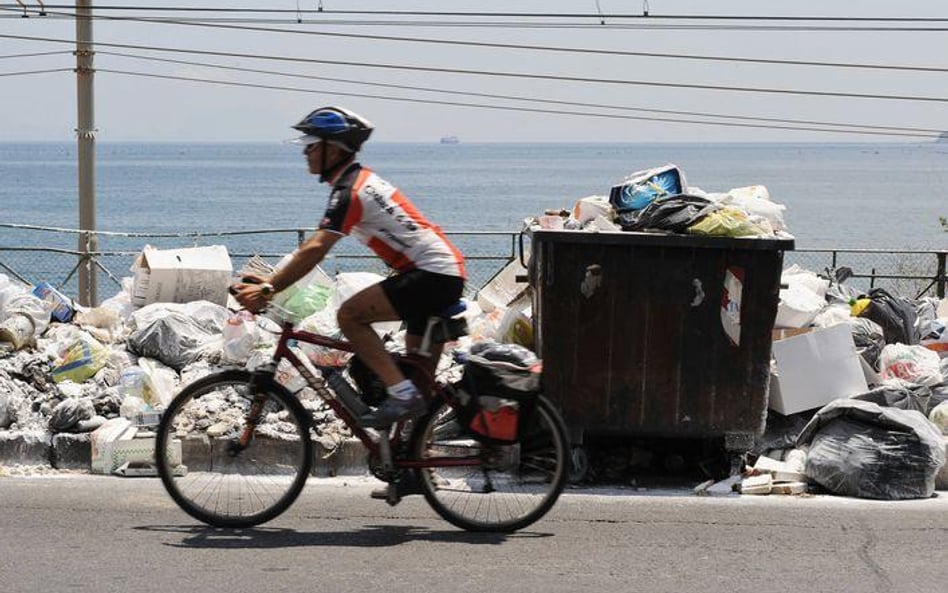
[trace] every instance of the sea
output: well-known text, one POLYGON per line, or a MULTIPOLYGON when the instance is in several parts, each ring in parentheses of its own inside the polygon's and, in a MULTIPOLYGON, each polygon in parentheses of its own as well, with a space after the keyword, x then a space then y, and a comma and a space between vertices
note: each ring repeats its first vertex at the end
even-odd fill
MULTIPOLYGON (((948 236, 938 219, 948 216, 948 143, 905 144, 735 143, 611 144, 607 143, 559 144, 465 143, 368 143, 360 160, 397 186, 434 222, 447 231, 520 231, 524 220, 550 209, 571 208, 580 197, 608 194, 611 187, 633 172, 673 162, 684 172, 688 185, 713 193, 750 185, 766 185, 773 201, 785 205, 784 219, 799 248, 854 248, 931 251, 948 249, 948 236)), ((98 143, 96 147, 96 227, 101 231, 136 233, 200 233, 281 228, 314 228, 324 212, 329 188, 308 173, 299 147, 284 143, 98 143)), ((0 222, 78 229, 76 143, 0 143, 0 222)), ((0 247, 47 245, 75 249, 75 236, 0 228, 0 247)), ((287 252, 295 245, 295 235, 276 238, 251 235, 227 239, 232 249, 287 252)), ((135 237, 119 246, 134 251, 146 242, 163 246, 183 246, 168 239, 149 240, 135 237)))

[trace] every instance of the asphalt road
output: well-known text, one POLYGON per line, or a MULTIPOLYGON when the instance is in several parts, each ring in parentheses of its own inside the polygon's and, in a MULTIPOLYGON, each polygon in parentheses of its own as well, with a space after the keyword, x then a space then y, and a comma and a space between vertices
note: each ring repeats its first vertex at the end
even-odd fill
POLYGON ((315 591, 510 592, 783 592, 877 592, 944 593, 948 588, 948 492, 929 500, 880 502, 824 496, 786 497, 696 497, 684 489, 646 491, 586 489, 568 491, 550 514, 525 532, 510 535, 465 533, 440 520, 417 495, 392 508, 368 495, 377 482, 365 478, 313 480, 289 512, 261 528, 237 532, 202 527, 175 507, 156 479, 130 479, 81 475, 61 477, 0 477, 0 590, 7 593, 70 592, 315 591))

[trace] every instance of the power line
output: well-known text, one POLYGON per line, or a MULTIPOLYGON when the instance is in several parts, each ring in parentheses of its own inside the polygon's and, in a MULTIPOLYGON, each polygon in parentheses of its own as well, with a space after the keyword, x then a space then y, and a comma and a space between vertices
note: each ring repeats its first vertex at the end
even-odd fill
POLYGON ((521 96, 453 90, 413 85, 408 85, 331 77, 268 70, 194 61, 165 58, 99 50, 98 55, 103 55, 156 62, 177 64, 274 76, 326 81, 365 86, 445 94, 568 106, 609 109, 662 114, 720 118, 742 121, 751 121, 839 127, 844 128, 871 129, 910 132, 940 133, 942 129, 936 129, 854 124, 821 121, 729 115, 703 112, 659 109, 590 102, 582 102, 559 100, 544 98, 529 98, 521 96))
MULTIPOLYGON (((292 57, 163 47, 132 44, 97 42, 96 46, 152 51, 206 55, 290 62, 325 64, 342 66, 448 74, 459 74, 476 76, 566 82, 576 82, 615 85, 643 86, 659 88, 674 88, 700 90, 839 98, 910 101, 946 103, 948 98, 916 95, 891 95, 829 91, 812 91, 791 89, 713 85, 620 79, 570 76, 436 67, 415 66, 409 65, 292 57)), ((70 40, 40 37, 0 34, 0 38, 61 43, 74 43, 70 40)))
POLYGON ((55 55, 66 55, 72 53, 67 51, 52 51, 48 52, 40 52, 17 54, 0 55, 0 59, 11 59, 20 58, 35 57, 55 55))
MULTIPOLYGON (((667 59, 680 59, 700 61, 746 63, 757 64, 826 67, 878 70, 946 73, 948 68, 875 64, 858 64, 854 63, 772 59, 651 52, 638 52, 634 51, 518 44, 410 37, 345 33, 321 31, 302 31, 268 27, 242 26, 184 21, 184 20, 97 16, 93 18, 111 21, 124 21, 253 31, 379 41, 388 41, 496 49, 505 49, 631 57, 643 57, 667 59)), ((74 17, 75 13, 57 13, 74 17)))
MULTIPOLYGON (((94 8, 99 11, 186 12, 275 14, 344 15, 428 16, 467 18, 471 17, 534 18, 569 18, 659 20, 725 20, 748 21, 817 21, 840 22, 948 22, 948 18, 934 17, 856 17, 849 16, 835 17, 831 16, 731 15, 686 14, 680 15, 650 13, 646 15, 639 13, 590 13, 568 12, 552 13, 492 11, 434 11, 400 10, 283 9, 267 8, 193 7, 107 5, 98 5, 94 8)), ((48 9, 71 9, 75 5, 65 4, 45 4, 48 9)))
POLYGON ((0 73, 0 77, 6 77, 21 76, 39 74, 53 73, 60 72, 70 72, 74 70, 71 68, 59 68, 57 69, 48 69, 42 70, 24 71, 14 72, 0 73))
MULTIPOLYGON (((811 32, 816 33, 865 32, 916 33, 948 31, 948 27, 894 26, 825 26, 755 25, 692 24, 626 23, 578 22, 574 23, 560 22, 502 21, 470 21, 398 20, 309 19, 220 17, 184 18, 174 19, 183 23, 226 23, 310 25, 327 26, 438 28, 550 30, 645 31, 700 31, 723 32, 811 32)), ((57 19, 72 19, 66 14, 49 14, 42 18, 57 19)), ((0 14, 0 19, 22 18, 20 14, 0 14)), ((152 17, 141 17, 139 22, 148 22, 152 17)))
POLYGON ((166 75, 99 68, 97 72, 116 74, 137 77, 182 81, 247 88, 313 93, 328 95, 377 99, 387 101, 441 105, 459 107, 471 107, 484 109, 562 115, 624 120, 638 120, 686 124, 708 125, 730 127, 778 129, 798 131, 808 131, 883 136, 891 136, 921 138, 936 138, 936 133, 905 133, 862 130, 843 130, 814 127, 799 127, 730 122, 720 122, 666 118, 590 112, 578 112, 574 110, 561 110, 497 105, 428 99, 422 99, 363 93, 354 93, 321 89, 317 90, 302 88, 218 80, 170 75, 166 75))

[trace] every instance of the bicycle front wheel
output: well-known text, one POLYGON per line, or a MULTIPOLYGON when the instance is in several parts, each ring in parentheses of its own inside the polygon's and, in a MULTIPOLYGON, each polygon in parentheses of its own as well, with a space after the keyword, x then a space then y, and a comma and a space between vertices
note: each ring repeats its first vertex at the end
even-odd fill
POLYGON ((309 415, 297 400, 269 377, 254 378, 249 371, 231 370, 204 377, 182 390, 163 414, 156 439, 156 460, 160 477, 170 496, 186 512, 200 521, 218 527, 245 528, 268 521, 286 510, 300 494, 312 467, 309 415), (253 432, 244 431, 251 408, 255 404, 262 406, 253 432), (241 444, 241 435, 250 436, 249 442, 241 444))
POLYGON ((521 424, 519 441, 511 445, 500 445, 481 442, 457 422, 455 410, 448 404, 442 405, 419 423, 414 442, 416 458, 432 464, 417 471, 425 497, 436 512, 447 521, 465 530, 483 532, 512 532, 534 523, 552 508, 565 486, 569 468, 569 446, 564 423, 549 401, 541 396, 521 424))

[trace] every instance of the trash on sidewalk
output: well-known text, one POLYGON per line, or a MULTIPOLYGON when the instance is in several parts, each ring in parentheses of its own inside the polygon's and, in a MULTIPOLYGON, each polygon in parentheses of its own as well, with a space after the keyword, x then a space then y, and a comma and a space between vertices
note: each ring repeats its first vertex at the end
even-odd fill
MULTIPOLYGON (((126 418, 112 418, 91 434, 91 472, 98 474, 113 474, 123 467, 124 475, 144 475, 139 472, 129 472, 129 467, 140 468, 149 464, 154 468, 155 458, 155 439, 153 433, 144 433, 145 436, 139 435, 139 428, 126 418)), ((182 465, 182 446, 180 440, 175 439, 170 443, 167 454, 171 466, 182 465)), ((157 475, 157 471, 153 471, 150 475, 157 475)))
POLYGON ((774 342, 772 348, 775 365, 770 388, 769 408, 781 414, 788 415, 806 410, 818 408, 838 398, 844 398, 866 392, 868 387, 849 327, 844 323, 824 329, 819 329, 774 342))
POLYGON ((761 455, 750 470, 750 474, 742 480, 740 490, 742 494, 802 494, 807 492, 806 476, 802 462, 799 456, 791 458, 787 461, 780 461, 761 455))
POLYGON ((841 399, 830 403, 820 410, 803 430, 798 440, 798 447, 808 447, 805 472, 808 477, 834 493, 864 498, 887 499, 927 498, 934 492, 936 475, 946 462, 945 448, 942 436, 933 424, 920 412, 880 406, 874 403, 850 399, 841 399))

